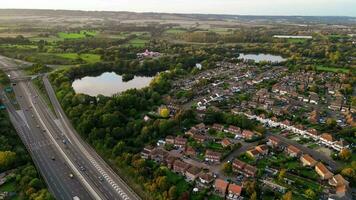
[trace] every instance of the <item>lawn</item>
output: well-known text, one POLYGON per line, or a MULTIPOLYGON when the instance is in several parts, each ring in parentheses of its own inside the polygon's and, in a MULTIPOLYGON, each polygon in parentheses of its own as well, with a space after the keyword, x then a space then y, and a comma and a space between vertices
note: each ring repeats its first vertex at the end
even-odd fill
POLYGON ((127 45, 130 45, 134 47, 144 47, 149 40, 148 39, 136 38, 134 39, 133 39, 129 41, 128 41, 127 45))
POLYGON ((350 69, 345 68, 329 67, 322 66, 318 66, 315 68, 319 71, 333 72, 336 73, 349 73, 350 71, 350 69))
POLYGON ((89 31, 83 30, 77 33, 60 32, 59 31, 58 36, 59 38, 68 39, 80 39, 88 37, 93 37, 97 35, 99 33, 96 31, 89 31))
POLYGON ((67 59, 75 60, 79 58, 83 59, 85 62, 90 63, 95 63, 100 61, 100 55, 94 54, 80 54, 80 55, 76 53, 62 53, 64 54, 58 53, 56 53, 52 55, 54 55, 67 59))

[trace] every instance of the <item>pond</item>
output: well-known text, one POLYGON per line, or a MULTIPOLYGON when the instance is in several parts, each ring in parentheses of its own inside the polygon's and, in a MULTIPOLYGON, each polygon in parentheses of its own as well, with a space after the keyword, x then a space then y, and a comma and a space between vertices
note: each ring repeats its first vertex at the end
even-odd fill
POLYGON ((266 61, 274 63, 275 62, 281 62, 287 60, 282 57, 277 55, 267 54, 246 54, 240 53, 239 57, 237 58, 242 59, 249 60, 253 60, 257 63, 262 61, 266 61))
POLYGON ((91 76, 87 76, 80 79, 76 79, 72 84, 72 86, 76 93, 80 93, 85 94, 92 96, 97 96, 100 94, 106 96, 111 96, 118 93, 134 88, 139 89, 143 88, 149 85, 153 77, 136 76, 131 80, 125 83, 122 79, 122 76, 117 74, 114 72, 105 72, 100 75, 95 77, 91 76))

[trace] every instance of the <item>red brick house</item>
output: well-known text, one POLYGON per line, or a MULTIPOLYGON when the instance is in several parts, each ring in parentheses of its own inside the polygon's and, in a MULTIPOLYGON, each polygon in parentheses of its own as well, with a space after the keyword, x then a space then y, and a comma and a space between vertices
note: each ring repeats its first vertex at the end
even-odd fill
POLYGON ((185 151, 185 155, 193 157, 195 157, 197 153, 196 152, 196 151, 193 147, 189 146, 188 146, 185 151))
POLYGON ((240 196, 242 191, 242 187, 238 185, 234 184, 229 184, 228 188, 228 192, 227 199, 231 200, 235 200, 236 199, 240 196))
POLYGON ((222 155, 221 153, 210 150, 206 150, 205 156, 205 160, 210 162, 214 162, 219 163, 222 155))
POLYGON ((221 144, 223 147, 227 147, 231 145, 232 145, 232 143, 228 138, 224 138, 221 142, 221 144))
POLYGON ((190 167, 186 170, 185 175, 188 181, 194 181, 198 176, 201 171, 201 169, 195 166, 192 166, 190 167))
POLYGON ((300 149, 292 145, 289 145, 287 148, 287 154, 292 157, 299 157, 301 153, 302 153, 300 149))
POLYGON ((184 162, 185 161, 177 160, 176 160, 173 165, 173 171, 179 173, 183 174, 184 175, 186 171, 190 166, 189 164, 184 162))
POLYGON ((225 197, 227 189, 229 184, 228 182, 221 179, 216 179, 215 182, 214 187, 216 192, 221 196, 225 197))
POLYGON ((187 141, 187 139, 179 136, 177 136, 174 141, 174 146, 180 148, 185 148, 187 141))
POLYGON ((212 129, 216 130, 217 131, 222 131, 224 128, 224 126, 220 124, 214 123, 212 127, 212 129))
POLYGON ((267 155, 269 150, 267 146, 268 145, 260 145, 255 148, 261 155, 267 155))
POLYGON ((267 145, 268 145, 274 148, 280 147, 281 143, 280 139, 278 139, 278 138, 274 136, 270 136, 268 139, 267 145))
POLYGON ((244 130, 242 133, 243 138, 247 140, 248 140, 252 139, 255 135, 255 133, 251 131, 247 130, 244 130))

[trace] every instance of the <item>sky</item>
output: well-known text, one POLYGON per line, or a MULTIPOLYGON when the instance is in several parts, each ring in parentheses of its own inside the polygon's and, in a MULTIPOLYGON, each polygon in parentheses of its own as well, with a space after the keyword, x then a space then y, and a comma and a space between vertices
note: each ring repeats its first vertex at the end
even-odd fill
POLYGON ((330 16, 352 16, 356 17, 356 0, 0 0, 0 8, 18 8, 41 9, 55 9, 78 10, 114 11, 154 12, 179 13, 193 13, 216 14, 258 15, 297 15, 330 16))

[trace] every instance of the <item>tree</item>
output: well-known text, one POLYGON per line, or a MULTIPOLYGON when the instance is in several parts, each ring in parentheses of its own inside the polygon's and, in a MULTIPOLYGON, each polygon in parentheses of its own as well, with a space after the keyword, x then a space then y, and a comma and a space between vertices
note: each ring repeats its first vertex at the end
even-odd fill
POLYGON ((279 172, 278 176, 278 180, 281 181, 284 179, 286 173, 286 169, 281 169, 279 172))
POLYGON ((351 158, 352 154, 351 156, 351 151, 345 148, 341 150, 339 154, 339 156, 342 160, 347 161, 351 158))
POLYGON ((168 108, 164 107, 159 109, 159 113, 161 117, 165 118, 169 117, 170 112, 168 108))
POLYGON ((247 181, 246 183, 245 181, 244 187, 246 188, 246 192, 251 195, 255 192, 256 188, 256 182, 254 181, 247 181))
POLYGON ((16 154, 15 152, 7 151, 0 151, 0 169, 5 169, 9 167, 14 163, 16 158, 16 154))
POLYGON ((288 192, 282 196, 282 200, 292 200, 292 192, 290 191, 288 192))
POLYGON ((223 170, 225 174, 231 174, 232 172, 232 164, 227 162, 225 164, 224 162, 223 169, 223 170))
POLYGON ((172 186, 172 188, 171 186, 168 192, 168 194, 169 198, 173 200, 174 199, 176 199, 177 195, 177 190, 176 186, 172 186))
POLYGON ((257 194, 255 190, 251 195, 250 198, 250 200, 257 200, 257 194))
POLYGON ((305 191, 305 195, 308 199, 312 200, 316 199, 316 195, 314 191, 312 189, 308 189, 305 191))

